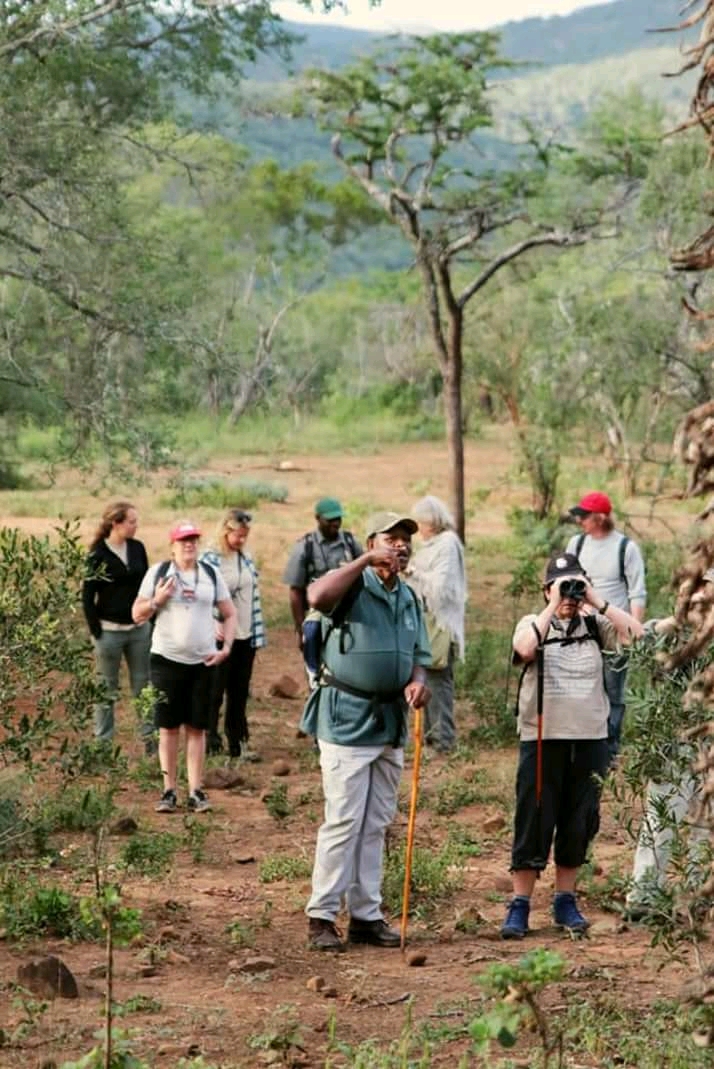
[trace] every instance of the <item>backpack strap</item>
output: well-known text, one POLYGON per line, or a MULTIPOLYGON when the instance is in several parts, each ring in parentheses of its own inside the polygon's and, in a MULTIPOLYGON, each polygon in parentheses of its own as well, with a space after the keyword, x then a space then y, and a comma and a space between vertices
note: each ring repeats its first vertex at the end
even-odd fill
POLYGON ((302 538, 305 566, 307 585, 311 582, 314 577, 315 572, 314 561, 314 541, 312 532, 307 532, 302 538))
MULTIPOLYGON (((620 541, 618 549, 619 575, 621 582, 626 583, 625 559, 626 555, 627 547, 630 541, 628 535, 623 535, 620 541)), ((586 536, 583 532, 578 537, 574 549, 574 555, 580 562, 580 556, 586 536)))
POLYGON ((172 562, 171 560, 164 560, 158 566, 154 580, 154 587, 152 593, 152 597, 155 595, 158 582, 164 579, 168 572, 172 562))
POLYGON ((627 581, 625 569, 625 559, 627 547, 630 540, 627 535, 623 535, 619 545, 619 564, 620 578, 621 582, 627 584, 627 581))
MULTIPOLYGON (((164 560, 159 565, 154 580, 154 586, 152 596, 154 596, 159 581, 165 578, 173 562, 172 560, 164 560)), ((216 599, 217 583, 217 578, 215 568, 206 561, 198 560, 198 566, 203 569, 212 582, 214 590, 214 603, 216 599)))
POLYGON ((357 546, 352 532, 345 530, 343 533, 346 544, 351 554, 353 560, 359 556, 357 546))

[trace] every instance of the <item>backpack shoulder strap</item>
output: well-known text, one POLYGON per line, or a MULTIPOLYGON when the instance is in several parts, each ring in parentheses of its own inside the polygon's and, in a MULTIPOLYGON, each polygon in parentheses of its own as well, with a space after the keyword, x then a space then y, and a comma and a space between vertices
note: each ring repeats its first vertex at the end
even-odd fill
POLYGON ((211 579, 214 589, 214 598, 215 600, 217 589, 217 577, 215 568, 209 563, 203 560, 199 560, 199 565, 211 579))
POLYGON ((595 615, 589 614, 583 617, 589 637, 597 642, 600 649, 602 649, 602 639, 595 615))
POLYGON ((333 631, 340 630, 339 645, 341 655, 346 652, 345 636, 349 629, 349 614, 357 597, 364 587, 364 579, 361 573, 347 591, 335 609, 331 617, 328 617, 328 624, 324 634, 323 641, 324 646, 333 631))
POLYGON ((152 596, 154 595, 159 581, 164 579, 168 572, 171 565, 171 560, 163 560, 158 567, 154 579, 154 586, 152 596))
POLYGON ((352 532, 345 530, 344 533, 344 537, 348 548, 352 555, 352 559, 356 559, 358 555, 356 542, 352 532))
POLYGON ((625 561, 627 546, 630 541, 629 537, 627 535, 623 535, 620 541, 619 548, 619 564, 620 580, 624 583, 626 583, 625 561))
POLYGON ((574 549, 574 555, 579 561, 582 550, 586 536, 585 533, 581 533, 578 537, 574 549))
POLYGON ((302 537, 306 574, 308 584, 314 577, 314 545, 313 532, 308 532, 302 537))

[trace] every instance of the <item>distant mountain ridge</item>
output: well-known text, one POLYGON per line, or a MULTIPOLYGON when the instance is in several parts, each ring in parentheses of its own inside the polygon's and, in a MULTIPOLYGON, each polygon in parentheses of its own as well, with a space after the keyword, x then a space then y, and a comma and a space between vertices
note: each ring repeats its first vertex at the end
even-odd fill
MULTIPOLYGON (((505 23, 492 29, 501 35, 501 50, 508 58, 547 67, 565 64, 581 64, 642 49, 673 47, 687 38, 683 35, 655 32, 678 24, 681 3, 676 0, 611 0, 613 1, 581 9, 567 16, 534 17, 505 23)), ((292 69, 298 72, 313 66, 325 66, 335 69, 355 60, 360 54, 370 50, 387 36, 370 31, 323 25, 311 25, 289 22, 285 26, 304 39, 293 48, 292 69)), ((271 57, 260 58, 250 76, 260 80, 280 80, 286 76, 286 70, 271 57)), ((696 31, 689 31, 689 39, 696 35, 696 31)))

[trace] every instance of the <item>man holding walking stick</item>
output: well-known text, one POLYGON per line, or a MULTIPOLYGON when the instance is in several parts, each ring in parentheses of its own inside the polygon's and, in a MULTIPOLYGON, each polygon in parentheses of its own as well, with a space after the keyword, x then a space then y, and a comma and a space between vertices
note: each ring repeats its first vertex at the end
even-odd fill
POLYGON ((312 881, 312 894, 307 906, 309 947, 319 950, 341 951, 346 948, 335 922, 344 901, 349 915, 348 942, 398 948, 401 934, 387 923, 382 913, 381 890, 385 833, 395 814, 404 756, 408 706, 422 708, 430 698, 424 674, 432 659, 419 601, 399 575, 411 555, 411 539, 418 526, 411 518, 384 511, 369 519, 366 552, 316 580, 308 587, 308 604, 324 614, 321 666, 316 687, 307 700, 300 729, 318 738, 326 816, 318 834, 312 881))
POLYGON ((554 837, 555 887, 553 914, 556 926, 582 934, 590 924, 577 908, 575 893, 577 871, 586 858, 588 848, 599 827, 600 783, 608 768, 608 701, 603 678, 603 660, 644 631, 641 622, 596 594, 576 556, 562 552, 547 563, 543 588, 546 604, 540 614, 530 614, 520 619, 513 637, 514 662, 525 665, 518 693, 518 731, 521 738, 512 852, 513 897, 500 933, 503 939, 520 939, 527 935, 531 896, 540 873, 545 869, 554 837))

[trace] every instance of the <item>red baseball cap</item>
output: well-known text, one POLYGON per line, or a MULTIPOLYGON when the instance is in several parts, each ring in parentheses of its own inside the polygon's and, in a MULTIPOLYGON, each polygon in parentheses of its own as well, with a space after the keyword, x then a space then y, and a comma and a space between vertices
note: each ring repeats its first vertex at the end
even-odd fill
POLYGON ((573 507, 569 510, 570 514, 577 517, 581 517, 593 513, 598 513, 608 515, 612 512, 612 504, 610 499, 604 492, 594 491, 586 494, 577 505, 573 507))
POLYGON ((169 539, 171 543, 178 541, 201 536, 201 530, 191 521, 186 520, 180 522, 171 529, 169 533, 169 539))

